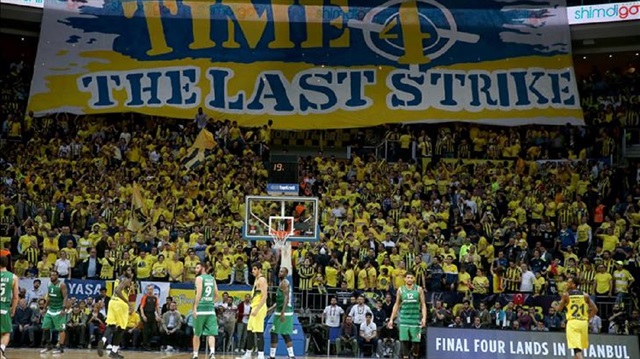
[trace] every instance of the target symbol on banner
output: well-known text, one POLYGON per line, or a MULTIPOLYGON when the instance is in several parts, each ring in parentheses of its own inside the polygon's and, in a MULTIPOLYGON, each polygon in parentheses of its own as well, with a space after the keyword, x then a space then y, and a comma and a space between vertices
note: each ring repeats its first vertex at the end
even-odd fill
POLYGON ((392 0, 369 11, 362 20, 350 20, 347 26, 362 30, 366 44, 372 51, 384 58, 406 65, 419 65, 426 64, 444 54, 457 42, 476 43, 480 40, 480 35, 458 31, 458 27, 451 11, 438 2, 431 0, 392 0))

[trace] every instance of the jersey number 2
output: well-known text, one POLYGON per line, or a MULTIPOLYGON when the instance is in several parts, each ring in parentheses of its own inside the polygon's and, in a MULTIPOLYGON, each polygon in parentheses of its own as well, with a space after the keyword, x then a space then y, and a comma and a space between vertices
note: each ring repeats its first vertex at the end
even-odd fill
POLYGON ((576 317, 583 316, 585 313, 585 304, 580 305, 576 304, 573 304, 571 307, 571 311, 572 311, 571 315, 574 317, 576 317))

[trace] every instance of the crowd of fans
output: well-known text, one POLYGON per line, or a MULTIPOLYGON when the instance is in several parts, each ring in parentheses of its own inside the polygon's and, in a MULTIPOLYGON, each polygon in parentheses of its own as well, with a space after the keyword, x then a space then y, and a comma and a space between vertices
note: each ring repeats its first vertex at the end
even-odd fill
MULTIPOLYGON (((606 126, 505 128, 460 124, 420 126, 386 126, 379 130, 390 143, 388 159, 378 159, 357 146, 350 161, 319 155, 300 159, 300 179, 307 193, 320 198, 321 241, 299 246, 293 253, 295 286, 305 307, 320 311, 327 303, 311 299, 310 293, 356 293, 351 302, 340 301, 344 314, 338 322, 361 325, 367 318, 351 312, 361 293, 373 293, 381 299, 372 309, 372 320, 382 326, 386 317, 382 314, 408 269, 416 274, 418 283, 432 293, 455 292, 464 300, 446 305, 434 299, 429 322, 438 326, 486 327, 522 330, 555 330, 563 326, 562 313, 539 313, 510 302, 503 307, 488 300, 502 293, 557 296, 565 291, 567 276, 578 276, 582 289, 599 301, 613 300, 620 315, 603 318, 607 328, 592 322, 593 332, 638 333, 635 299, 640 243, 640 187, 635 169, 614 167, 609 162, 619 146, 621 116, 605 117, 606 126), (416 159, 410 156, 415 143, 416 159)), ((209 263, 219 284, 252 284, 247 264, 260 261, 271 280, 279 259, 267 243, 251 243, 241 239, 245 195, 265 195, 267 173, 264 164, 270 150, 271 124, 255 129, 241 129, 235 122, 211 120, 206 113, 195 114, 194 122, 134 115, 72 116, 65 114, 36 118, 30 113, 21 117, 19 109, 3 107, 2 130, 5 148, 0 156, 0 244, 12 254, 14 272, 21 277, 47 277, 53 268, 64 278, 114 279, 124 265, 133 265, 137 280, 192 282, 196 263, 209 263), (181 163, 199 130, 206 127, 214 134, 218 146, 207 152, 206 163, 190 170, 181 163), (133 184, 139 185, 147 214, 142 231, 130 231, 133 184)), ((71 338, 81 345, 90 345, 103 327, 105 300, 78 301, 69 317, 71 338)), ((42 298, 22 293, 20 312, 14 319, 23 342, 34 345, 42 298)), ((140 320, 133 310, 130 332, 133 345, 140 343, 140 320)), ((601 92, 600 77, 593 77, 582 85, 601 92)), ((10 73, 13 79, 23 78, 23 65, 16 64, 10 73)), ((635 87, 637 75, 618 80, 635 87)), ((181 317, 187 328, 190 319, 181 317)))
POLYGON ((623 68, 615 68, 604 71, 594 67, 590 74, 581 79, 578 83, 586 122, 591 125, 610 125, 626 127, 637 127, 640 123, 640 74, 637 69, 640 64, 640 57, 636 52, 634 60, 623 68))
MULTIPOLYGON (((167 352, 186 349, 185 343, 191 344, 194 321, 191 310, 185 316, 177 311, 177 302, 170 296, 162 305, 154 292, 154 287, 146 287, 137 309, 131 302, 127 327, 124 339, 124 347, 133 350, 149 350, 157 348, 167 352)), ((105 330, 106 310, 111 299, 106 292, 106 288, 101 288, 99 295, 84 299, 70 298, 71 308, 67 315, 65 330, 67 339, 66 346, 70 348, 95 348, 105 330)), ((45 301, 46 289, 41 287, 41 280, 35 279, 33 290, 27 291, 22 288, 16 314, 13 319, 12 345, 35 348, 45 346, 47 338, 43 338, 42 321, 47 310, 45 301)), ((246 327, 249 314, 250 296, 246 296, 243 301, 237 303, 225 291, 215 305, 220 329, 216 346, 218 351, 230 351, 236 348, 244 347, 247 332, 246 327), (236 338, 238 346, 229 338, 236 338)))

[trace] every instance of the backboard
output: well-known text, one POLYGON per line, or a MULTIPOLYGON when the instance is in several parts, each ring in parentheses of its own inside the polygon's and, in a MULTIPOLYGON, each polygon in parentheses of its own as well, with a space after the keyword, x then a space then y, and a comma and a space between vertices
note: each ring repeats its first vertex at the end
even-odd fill
POLYGON ((245 214, 243 232, 243 237, 248 240, 272 240, 272 232, 285 230, 290 233, 288 240, 292 242, 309 242, 318 241, 320 232, 318 224, 319 214, 318 199, 313 197, 262 196, 246 196, 245 201, 245 214))

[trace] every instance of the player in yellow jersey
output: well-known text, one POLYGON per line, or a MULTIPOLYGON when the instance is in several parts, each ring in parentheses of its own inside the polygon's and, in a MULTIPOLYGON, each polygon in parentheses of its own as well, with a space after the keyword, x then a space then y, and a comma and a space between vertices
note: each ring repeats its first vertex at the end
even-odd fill
POLYGON ((121 359, 124 357, 118 352, 120 343, 123 337, 128 324, 129 308, 129 288, 132 283, 133 272, 131 267, 125 266, 123 269, 123 276, 114 283, 115 287, 113 296, 108 306, 106 322, 107 326, 104 335, 98 343, 97 352, 101 358, 104 354, 104 349, 107 345, 111 345, 111 350, 108 357, 115 359, 121 359))
POLYGON ((268 286, 266 278, 262 274, 262 264, 258 262, 252 263, 252 274, 255 279, 254 286, 252 291, 251 310, 250 316, 247 325, 247 340, 244 355, 240 359, 251 359, 252 352, 255 346, 258 352, 258 359, 264 359, 264 324, 268 309, 266 304, 268 292, 268 286))
POLYGON ((588 348, 589 344, 588 337, 589 323, 589 319, 595 315, 599 311, 591 299, 589 294, 577 289, 578 283, 577 277, 570 277, 567 281, 567 291, 562 296, 562 301, 555 307, 556 311, 562 311, 566 306, 567 310, 566 317, 567 321, 566 328, 566 332, 567 344, 570 349, 573 349, 574 359, 583 359, 582 350, 588 348))

